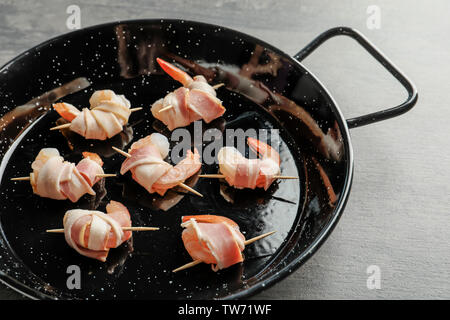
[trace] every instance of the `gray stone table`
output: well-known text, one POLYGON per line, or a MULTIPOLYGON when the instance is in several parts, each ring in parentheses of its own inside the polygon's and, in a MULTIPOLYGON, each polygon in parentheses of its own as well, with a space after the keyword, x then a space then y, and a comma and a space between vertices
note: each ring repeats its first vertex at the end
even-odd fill
MULTIPOLYGON (((400 117, 351 131, 355 157, 355 173, 352 191, 344 214, 337 227, 321 249, 303 266, 290 276, 254 297, 260 299, 357 299, 450 298, 450 126, 450 104, 445 98, 450 88, 450 2, 445 0, 428 1, 304 0, 238 0, 94 1, 79 0, 62 1, 0 0, 0 65, 23 51, 54 36, 68 32, 66 25, 68 5, 75 4, 81 8, 81 27, 117 20, 145 18, 179 18, 202 21, 230 27, 260 38, 293 55, 318 34, 331 27, 343 25, 359 29, 389 56, 418 86, 419 102, 412 111, 400 117), (381 288, 367 289, 367 267, 377 265, 381 273, 381 288), (379 24, 373 24, 374 14, 374 10, 379 10, 379 24)), ((339 103, 346 117, 356 116, 399 103, 405 98, 405 93, 392 77, 350 39, 340 37, 329 41, 304 62, 326 85, 339 103)), ((20 295, 0 284, 0 299, 19 299, 20 295)))

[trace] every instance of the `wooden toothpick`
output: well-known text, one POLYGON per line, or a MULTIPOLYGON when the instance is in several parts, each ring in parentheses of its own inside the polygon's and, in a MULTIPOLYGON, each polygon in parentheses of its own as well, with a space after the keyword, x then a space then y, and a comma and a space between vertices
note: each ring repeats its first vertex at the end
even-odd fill
POLYGON ((132 157, 131 154, 128 153, 118 148, 113 146, 112 149, 124 156, 128 158, 131 158, 132 157))
MULTIPOLYGON (((157 227, 122 227, 122 230, 125 231, 156 231, 160 229, 157 227)), ((45 231, 48 233, 64 233, 64 229, 50 229, 45 231)))
POLYGON ((166 111, 171 109, 174 107, 171 105, 169 105, 159 110, 158 113, 166 111))
POLYGON ((180 182, 178 185, 180 187, 197 195, 198 196, 203 197, 203 195, 194 189, 190 187, 185 184, 180 182))
POLYGON ((71 126, 71 123, 65 123, 67 124, 63 124, 55 127, 50 128, 51 131, 56 130, 68 128, 71 126))
POLYGON ((220 83, 211 87, 216 90, 217 89, 223 86, 225 86, 225 84, 224 83, 220 83))
POLYGON ((14 181, 26 181, 30 180, 30 179, 29 175, 28 177, 18 177, 12 178, 9 180, 14 181))
POLYGON ((103 174, 96 174, 96 177, 102 178, 111 177, 115 177, 118 175, 116 174, 111 174, 105 173, 103 174))
POLYGON ((192 267, 201 263, 203 262, 200 260, 195 260, 182 266, 173 270, 172 272, 174 272, 174 273, 188 268, 192 267))
POLYGON ((245 245, 248 245, 254 242, 264 238, 273 234, 277 232, 276 231, 272 231, 267 233, 266 233, 255 237, 245 241, 245 245))
MULTIPOLYGON (((12 178, 9 180, 14 181, 29 181, 31 179, 28 175, 28 177, 18 177, 12 178)), ((102 178, 109 177, 115 177, 118 175, 114 174, 109 174, 105 173, 103 174, 96 174, 96 177, 102 178)))
MULTIPOLYGON (((202 174, 198 176, 202 178, 225 178, 225 175, 221 174, 202 174)), ((292 176, 284 176, 276 175, 272 177, 276 179, 298 179, 298 177, 292 176)))

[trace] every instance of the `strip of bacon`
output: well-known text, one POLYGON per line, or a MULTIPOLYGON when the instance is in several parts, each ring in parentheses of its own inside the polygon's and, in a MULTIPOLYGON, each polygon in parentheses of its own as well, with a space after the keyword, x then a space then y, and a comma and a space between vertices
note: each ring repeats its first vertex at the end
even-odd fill
POLYGON ((214 88, 210 86, 204 77, 200 75, 192 78, 185 72, 169 63, 163 60, 158 58, 158 62, 165 72, 169 74, 172 78, 182 83, 183 87, 176 90, 166 95, 166 97, 157 101, 152 105, 151 110, 154 117, 167 125, 170 131, 178 127, 184 127, 197 120, 203 119, 207 123, 223 115, 226 110, 223 106, 221 101, 216 96, 216 92, 214 88), (160 111, 168 106, 172 106, 168 110, 160 111))
POLYGON ((75 203, 85 194, 96 195, 91 187, 101 179, 97 177, 97 174, 104 174, 103 170, 101 166, 103 163, 101 159, 98 155, 91 153, 83 153, 85 158, 79 162, 77 166, 64 160, 59 154, 58 150, 54 148, 44 148, 39 153, 32 165, 33 172, 30 175, 30 181, 34 193, 42 197, 60 200, 68 199, 75 203))
POLYGON ((248 143, 250 147, 260 155, 261 159, 246 159, 235 147, 224 147, 220 149, 218 154, 219 170, 224 176, 229 185, 239 189, 246 188, 254 189, 258 187, 267 190, 275 180, 274 176, 280 174, 280 157, 277 151, 276 151, 267 144, 253 138, 248 138, 248 143))
POLYGON ((57 103, 52 106, 63 118, 71 123, 69 129, 79 134, 87 139, 91 139, 104 140, 112 137, 121 132, 131 113, 130 108, 130 102, 122 95, 117 95, 111 90, 102 90, 94 92, 90 99, 90 109, 84 107, 81 112, 74 106, 67 103, 57 103))
POLYGON ((162 196, 166 193, 167 190, 176 186, 183 182, 200 170, 201 167, 200 156, 196 148, 195 148, 193 154, 189 149, 187 152, 186 158, 182 160, 176 165, 174 166, 163 175, 154 183, 152 187, 156 192, 162 196))
POLYGON ((200 260, 205 263, 211 264, 214 271, 226 268, 244 260, 242 253, 245 246, 245 238, 239 230, 238 225, 233 221, 225 217, 213 215, 200 215, 196 216, 186 216, 182 217, 182 222, 181 226, 185 228, 182 233, 182 239, 186 249, 193 260, 200 260))
POLYGON ((189 93, 188 104, 191 111, 201 117, 206 123, 209 123, 215 119, 223 115, 226 110, 222 105, 220 100, 208 92, 197 89, 192 89, 189 93))
POLYGON ((102 166, 103 162, 97 154, 88 152, 83 152, 84 159, 83 159, 77 164, 76 168, 84 178, 90 186, 92 186, 97 183, 102 178, 97 176, 104 173, 102 166))
POLYGON ((122 164, 120 173, 124 175, 127 171, 131 171, 133 179, 146 189, 150 193, 156 192, 163 196, 167 190, 183 182, 197 172, 201 167, 200 156, 196 148, 193 153, 188 150, 187 157, 175 166, 173 166, 163 160, 167 156, 169 149, 169 143, 166 137, 158 133, 154 133, 139 140, 133 144, 129 150, 131 157, 126 159, 122 164))
POLYGON ((132 237, 132 231, 122 231, 122 227, 131 227, 131 218, 127 208, 120 203, 112 200, 106 207, 107 214, 99 211, 93 211, 77 209, 67 211, 63 219, 65 238, 67 243, 79 253, 87 257, 96 259, 105 262, 111 248, 115 248, 132 237))

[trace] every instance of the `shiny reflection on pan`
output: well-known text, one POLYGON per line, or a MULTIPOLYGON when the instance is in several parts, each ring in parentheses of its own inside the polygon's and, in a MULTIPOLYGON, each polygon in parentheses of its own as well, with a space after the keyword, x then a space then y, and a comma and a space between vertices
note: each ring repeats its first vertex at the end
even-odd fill
MULTIPOLYGON (((261 46, 257 45, 249 62, 236 72, 233 72, 218 66, 207 68, 196 66, 194 62, 169 53, 166 55, 192 72, 203 72, 202 75, 212 77, 214 82, 222 82, 226 84, 226 88, 239 93, 247 97, 253 101, 263 106, 285 125, 289 126, 296 125, 299 127, 299 136, 306 145, 313 143, 313 148, 327 158, 339 161, 342 159, 343 147, 341 136, 336 123, 332 123, 332 125, 325 134, 318 123, 314 119, 309 112, 292 100, 287 98, 281 94, 269 89, 268 85, 258 80, 251 79, 260 77, 265 73, 272 75, 276 75, 280 72, 286 72, 284 64, 280 62, 280 58, 276 55, 268 53, 269 61, 262 67, 256 63, 264 51, 261 46)), ((271 83, 272 86, 279 87, 284 87, 286 84, 271 83)))
POLYGON ((44 93, 22 105, 14 108, 5 114, 0 119, 0 156, 3 156, 7 149, 17 136, 18 136, 27 128, 29 124, 45 113, 52 109, 51 104, 68 95, 84 89, 90 86, 91 84, 86 78, 82 77, 73 80, 49 91, 44 93))

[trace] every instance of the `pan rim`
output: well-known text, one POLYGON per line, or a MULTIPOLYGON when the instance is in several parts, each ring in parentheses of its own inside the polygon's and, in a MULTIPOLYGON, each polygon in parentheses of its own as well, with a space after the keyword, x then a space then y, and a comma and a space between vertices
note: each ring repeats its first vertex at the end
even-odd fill
MULTIPOLYGON (((324 95, 332 102, 329 106, 336 116, 337 121, 342 135, 346 160, 346 167, 345 180, 342 192, 331 219, 323 228, 310 245, 296 258, 278 272, 261 281, 250 287, 221 298, 225 300, 238 299, 243 299, 254 295, 268 288, 286 277, 305 263, 321 246, 332 232, 337 224, 345 208, 349 196, 353 178, 354 163, 353 150, 349 129, 346 121, 337 103, 326 87, 322 83, 313 73, 300 62, 293 57, 283 51, 260 39, 230 28, 213 24, 183 19, 132 19, 130 20, 120 20, 91 26, 59 35, 40 43, 29 49, 24 51, 4 64, 0 68, 0 72, 5 70, 31 53, 56 42, 84 33, 103 28, 110 27, 121 24, 151 24, 167 22, 193 24, 213 28, 219 28, 227 32, 230 32, 240 36, 250 41, 261 45, 284 57, 299 68, 308 73, 312 81, 316 83, 322 90, 324 95)), ((0 282, 17 292, 31 299, 59 299, 56 297, 42 292, 16 280, 15 278, 0 270, 0 282)))

